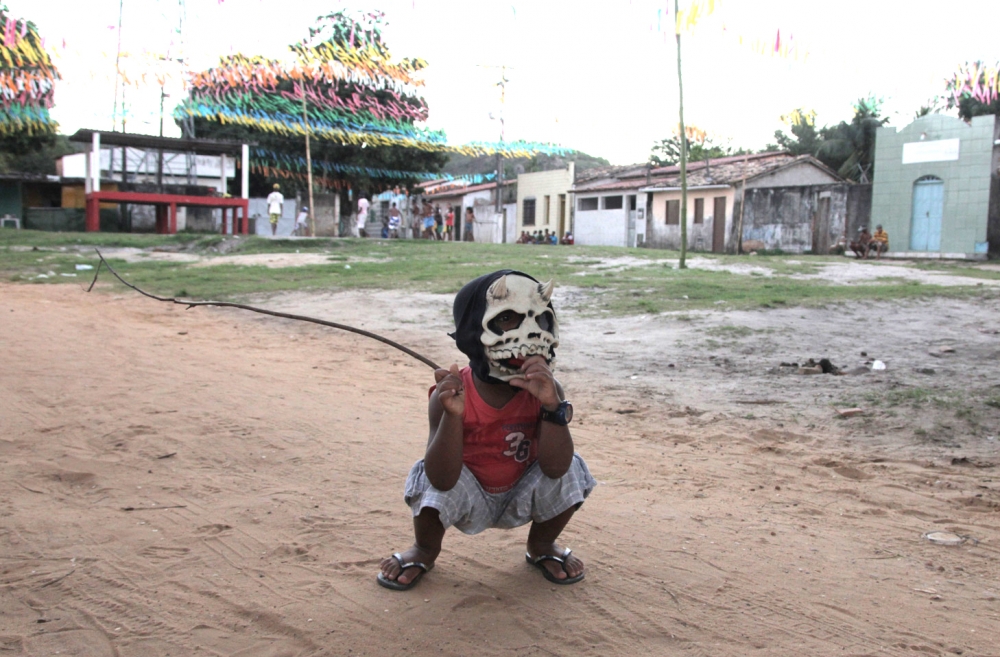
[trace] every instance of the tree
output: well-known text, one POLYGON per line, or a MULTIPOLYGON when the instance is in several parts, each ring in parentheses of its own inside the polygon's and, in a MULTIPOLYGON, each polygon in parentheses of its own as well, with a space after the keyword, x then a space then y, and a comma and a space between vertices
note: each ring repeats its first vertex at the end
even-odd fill
MULTIPOLYGON (((745 154, 751 152, 742 148, 732 148, 728 142, 720 143, 716 137, 711 136, 704 130, 694 125, 685 127, 687 156, 690 161, 700 161, 745 154)), ((679 163, 681 152, 681 142, 679 132, 654 144, 651 149, 649 162, 656 166, 674 166, 679 163)))
POLYGON ((0 147, 0 173, 12 173, 10 172, 56 175, 56 160, 65 155, 81 151, 81 146, 71 143, 65 135, 46 135, 31 139, 23 138, 24 148, 16 152, 7 149, 8 140, 4 140, 5 145, 0 147))
POLYGON ((379 12, 360 14, 341 11, 319 18, 306 39, 289 47, 297 59, 291 66, 260 57, 237 55, 221 58, 218 67, 192 75, 190 95, 174 114, 178 124, 199 137, 253 141, 251 193, 262 194, 276 181, 293 190, 304 188, 306 175, 304 136, 310 134, 313 170, 319 187, 373 191, 418 183, 420 173, 440 171, 448 156, 436 145, 444 143, 444 134, 420 128, 416 124, 427 119, 427 103, 416 93, 420 83, 413 75, 427 64, 418 58, 393 60, 380 32, 385 16, 379 12))
POLYGON ((886 124, 890 120, 880 116, 882 100, 873 96, 857 100, 855 107, 855 113, 850 123, 842 122, 832 127, 825 127, 821 130, 822 142, 816 154, 824 163, 833 168, 843 177, 860 182, 871 182, 874 178, 875 135, 878 128, 886 124))
POLYGON ((816 115, 815 111, 798 108, 788 114, 781 116, 781 121, 790 127, 791 136, 780 130, 775 131, 774 135, 777 145, 767 145, 767 150, 782 150, 796 156, 808 154, 815 156, 818 152, 822 143, 822 138, 815 125, 816 115))

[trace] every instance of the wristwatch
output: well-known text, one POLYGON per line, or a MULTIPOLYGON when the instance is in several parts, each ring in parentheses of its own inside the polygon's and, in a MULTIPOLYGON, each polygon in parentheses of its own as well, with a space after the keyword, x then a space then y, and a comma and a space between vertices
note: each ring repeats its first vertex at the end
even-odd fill
POLYGON ((561 426, 567 426, 573 418, 573 407, 570 402, 563 400, 554 411, 549 411, 542 407, 541 416, 541 420, 561 426))

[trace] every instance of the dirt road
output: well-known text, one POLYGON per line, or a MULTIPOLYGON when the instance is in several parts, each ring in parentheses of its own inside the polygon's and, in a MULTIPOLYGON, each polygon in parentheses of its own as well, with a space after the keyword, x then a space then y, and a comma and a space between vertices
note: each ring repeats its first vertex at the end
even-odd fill
MULTIPOLYGON (((1000 654, 1000 426, 999 311, 968 302, 936 301, 894 306, 708 313, 615 320, 576 317, 573 290, 556 291, 565 307, 558 373, 577 409, 573 437, 601 484, 566 531, 566 542, 587 562, 587 580, 573 587, 552 586, 522 560, 526 530, 448 536, 436 569, 406 595, 375 586, 377 562, 410 541, 409 515, 401 499, 402 481, 423 447, 429 367, 373 341, 316 327, 222 310, 182 309, 129 295, 83 294, 77 285, 2 286, 0 290, 0 650, 11 655, 549 655, 739 655, 1000 654), (873 358, 888 363, 885 371, 854 376, 798 375, 780 364, 825 356, 847 369, 873 358), (943 546, 926 540, 931 531, 966 537, 960 546, 943 546), (832 407, 863 406, 865 415, 841 420, 832 407)), ((444 364, 458 357, 447 337, 450 298, 389 293, 293 294, 266 300, 270 308, 319 315, 385 333, 444 364)))

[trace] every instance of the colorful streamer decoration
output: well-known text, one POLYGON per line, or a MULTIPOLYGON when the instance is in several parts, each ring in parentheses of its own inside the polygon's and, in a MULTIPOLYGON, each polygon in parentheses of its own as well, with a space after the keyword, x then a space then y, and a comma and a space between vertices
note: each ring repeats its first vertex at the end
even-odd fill
MULTIPOLYGON (((495 180, 495 174, 472 174, 456 176, 442 173, 418 172, 359 166, 313 159, 312 166, 314 174, 329 175, 337 173, 342 174, 366 176, 370 178, 401 180, 413 179, 429 181, 434 180, 462 180, 474 185, 495 180)), ((306 157, 259 148, 251 149, 252 166, 263 167, 273 170, 283 170, 302 174, 307 171, 306 157)))
POLYGON ((501 153, 513 157, 543 152, 561 155, 569 151, 554 145, 524 142, 477 142, 460 146, 450 146, 444 133, 415 125, 428 119, 428 106, 418 90, 425 84, 417 75, 428 64, 419 58, 393 60, 379 33, 380 12, 366 15, 366 24, 360 24, 342 14, 329 15, 329 24, 310 30, 310 40, 289 47, 295 58, 291 65, 267 58, 236 55, 221 58, 218 67, 190 75, 190 96, 174 110, 176 118, 195 117, 226 124, 240 125, 273 134, 288 136, 308 136, 348 145, 397 146, 474 155, 501 153))
POLYGON ((53 104, 54 84, 59 76, 48 55, 34 23, 25 20, 8 17, 0 7, 0 137, 23 133, 32 136, 56 133, 57 125, 48 114, 53 104))
POLYGON ((716 0, 690 0, 686 7, 680 9, 675 17, 675 33, 680 34, 685 31, 691 32, 700 21, 715 12, 716 4, 716 0))
POLYGON ((956 106, 964 96, 984 104, 990 104, 997 101, 1000 96, 1000 62, 989 67, 980 60, 970 65, 965 63, 947 82, 947 88, 951 95, 949 106, 956 106))

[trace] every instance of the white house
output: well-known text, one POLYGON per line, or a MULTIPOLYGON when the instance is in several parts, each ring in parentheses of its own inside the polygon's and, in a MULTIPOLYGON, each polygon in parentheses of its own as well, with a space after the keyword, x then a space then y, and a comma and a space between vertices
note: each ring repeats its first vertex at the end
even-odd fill
MULTIPOLYGON (((844 184, 843 179, 810 155, 796 157, 783 151, 689 162, 687 172, 687 240, 690 249, 718 252, 734 251, 739 240, 748 231, 740 225, 740 206, 745 190, 769 189, 796 190, 794 208, 769 208, 754 215, 756 223, 749 226, 753 238, 763 240, 768 248, 784 248, 791 251, 802 250, 802 225, 811 226, 815 199, 824 194, 832 195, 819 187, 844 184), (789 241, 791 245, 782 244, 781 223, 787 224, 789 241), (774 230, 773 222, 778 220, 779 228, 774 230), (758 230, 758 225, 772 228, 758 230)), ((595 173, 591 179, 577 182, 572 189, 576 196, 576 244, 623 246, 645 246, 674 249, 680 248, 680 174, 678 166, 655 168, 644 165, 608 168, 595 173)), ((829 229, 843 232, 844 216, 835 214, 828 223, 829 229)))

